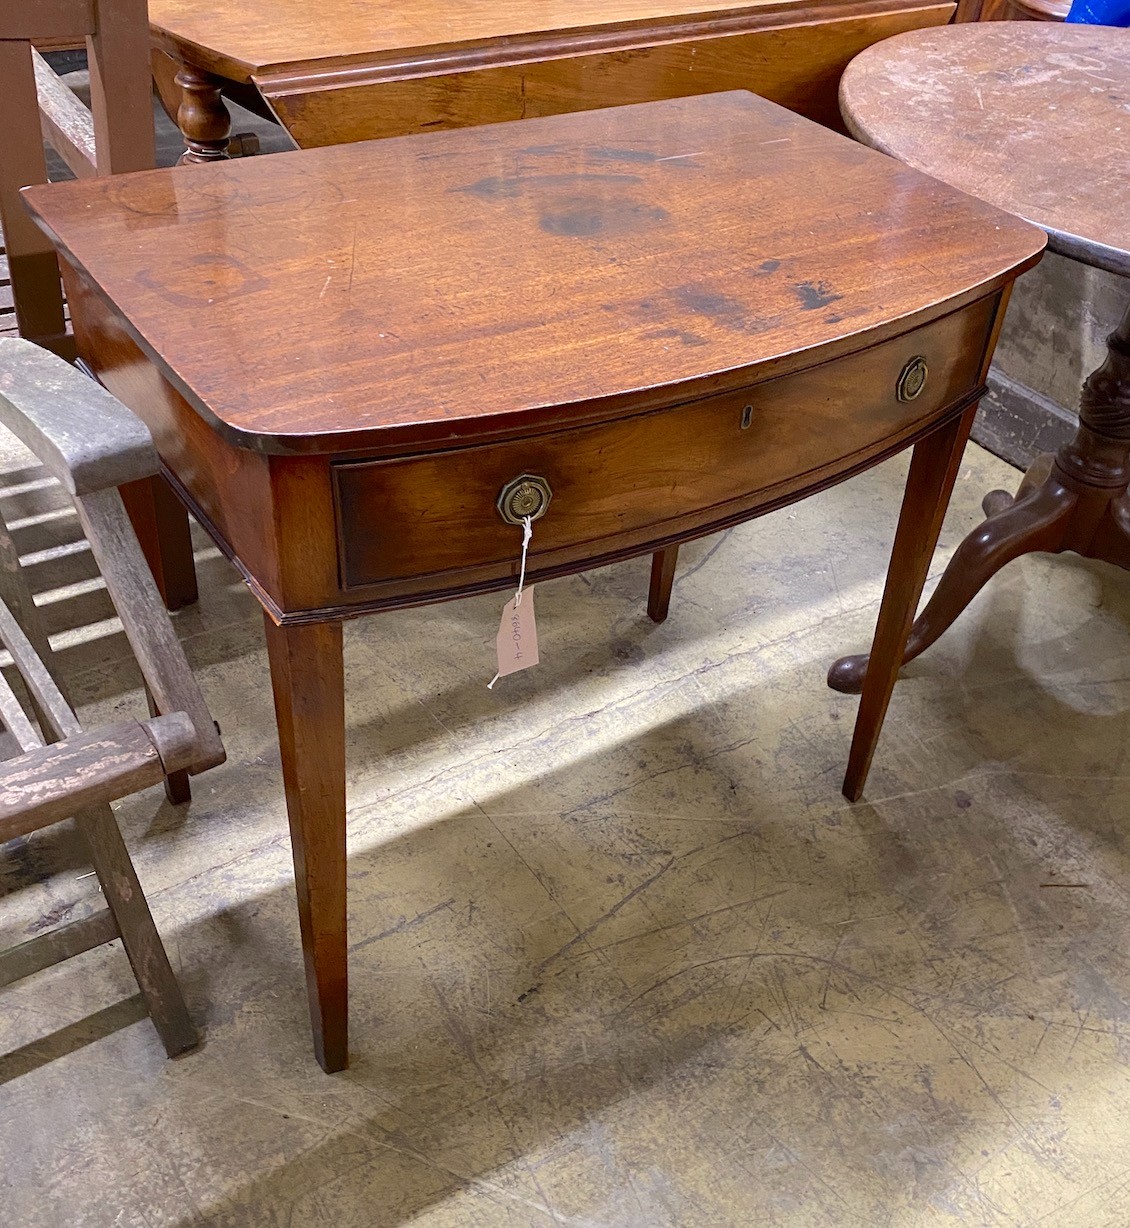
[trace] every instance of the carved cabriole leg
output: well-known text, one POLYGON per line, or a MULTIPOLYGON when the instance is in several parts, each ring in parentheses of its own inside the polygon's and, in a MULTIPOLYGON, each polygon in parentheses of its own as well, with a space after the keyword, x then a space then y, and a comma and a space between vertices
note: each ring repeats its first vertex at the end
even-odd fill
POLYGON ((291 837, 308 994, 316 1058, 327 1073, 342 1070, 347 1064, 348 988, 347 984, 344 693, 341 623, 280 627, 264 614, 291 837))
MULTIPOLYGON (((994 514, 964 539, 952 557, 925 609, 913 624, 901 664, 905 665, 933 644, 956 619, 993 575, 1010 561, 1033 550, 1057 551, 1076 501, 1072 494, 1057 482, 1037 488, 994 514)), ((854 694, 862 692, 869 662, 867 653, 838 659, 828 672, 828 685, 841 693, 854 694)))
POLYGON ((976 410, 973 404, 961 415, 948 421, 915 444, 871 653, 872 667, 867 670, 842 792, 850 801, 858 800, 864 786, 905 649, 907 637, 924 584, 976 410))
POLYGON ((1130 570, 1130 496, 1124 493, 1110 503, 1107 516, 1097 530, 1092 546, 1092 557, 1111 563, 1125 569, 1130 570))
POLYGON ((181 90, 181 100, 177 115, 177 121, 187 147, 180 160, 181 164, 202 163, 227 159, 231 130, 231 116, 223 100, 218 80, 209 74, 189 65, 183 65, 174 80, 181 90))
MULTIPOLYGON (((1109 336, 1107 359, 1084 383, 1080 405, 1080 421, 1075 437, 1052 458, 1040 457, 1026 474, 1014 499, 1001 491, 990 492, 983 502, 988 518, 960 544, 908 638, 903 665, 914 659, 945 632, 989 579, 1007 563, 1027 553, 1071 551, 1130 569, 1130 498, 1126 495, 1130 471, 1130 306, 1117 329, 1109 336)), ((829 686, 844 693, 861 693, 868 670, 867 654, 838 659, 828 673, 829 686)))

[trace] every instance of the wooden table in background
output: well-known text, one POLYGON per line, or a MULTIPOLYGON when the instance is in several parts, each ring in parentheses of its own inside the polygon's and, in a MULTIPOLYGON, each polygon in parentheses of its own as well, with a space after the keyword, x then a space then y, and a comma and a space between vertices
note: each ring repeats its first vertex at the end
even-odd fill
POLYGON ((191 162, 224 157, 231 124, 220 91, 260 114, 274 113, 302 148, 736 89, 749 89, 819 122, 839 128, 836 92, 840 75, 851 58, 867 46, 902 31, 949 22, 956 5, 948 0, 679 0, 457 0, 384 0, 362 5, 345 0, 150 0, 155 75, 167 109, 179 117, 191 162))
MULTIPOLYGON (((889 672, 871 671, 849 764, 849 792, 862 786, 1014 276, 1040 257, 1042 232, 757 97, 732 93, 31 189, 26 198, 63 255, 78 348, 101 379, 150 425, 171 480, 264 605, 317 1056, 327 1070, 346 1064, 347 979, 343 619, 515 586, 523 532, 501 516, 515 481, 525 481, 516 503, 532 515, 547 491, 530 547, 527 583, 641 555, 734 525, 852 475, 918 440, 874 650, 889 672)), ((482 655, 483 685, 493 672, 493 634, 482 655)))
MULTIPOLYGON (((1130 278, 1130 31, 1100 27, 1011 22, 963 25, 908 34, 866 52, 851 65, 842 84, 843 113, 851 131, 868 144, 1046 229, 1050 249, 1092 267, 1130 278)), ((1083 384, 1077 435, 1056 454, 1040 457, 1026 474, 1015 496, 993 491, 983 500, 987 518, 958 548, 912 631, 905 658, 908 662, 936 641, 1000 567, 1028 552, 1071 552, 1130 568, 1130 302, 1121 323, 1108 339, 1108 359, 1083 384)), ((867 656, 841 658, 830 671, 829 684, 851 694, 863 688, 867 656)))

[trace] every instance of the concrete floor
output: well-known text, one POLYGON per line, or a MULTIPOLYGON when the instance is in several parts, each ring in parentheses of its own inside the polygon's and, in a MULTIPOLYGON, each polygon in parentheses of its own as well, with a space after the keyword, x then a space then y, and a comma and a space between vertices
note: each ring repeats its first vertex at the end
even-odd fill
MULTIPOLYGON (((372 618, 347 627, 353 1067, 327 1078, 311 1057, 280 774, 259 613, 230 568, 200 537, 201 603, 176 621, 228 743, 229 764, 198 780, 190 807, 172 809, 157 789, 121 805, 120 818, 205 1043, 192 1055, 166 1062, 116 943, 5 991, 0 1009, 0 1220, 6 1228, 135 1226, 785 1226, 1119 1226, 1130 1222, 1128 1043, 1130 591, 1125 575, 1072 558, 1018 562, 899 684, 864 803, 848 806, 838 792, 856 702, 824 688, 826 664, 870 638, 905 464, 900 460, 800 505, 684 550, 670 621, 655 628, 644 617, 647 560, 543 585, 537 594, 543 664, 487 690, 501 596, 372 618)), ((64 664, 92 719, 139 706, 135 676, 83 553, 53 550, 35 570, 55 626, 88 625, 65 639, 64 664)), ((0 941, 7 945, 97 903, 80 847, 60 828, 0 859, 0 941)), ((75 527, 13 454, 2 499, 26 553, 73 539, 75 527)), ((944 534, 947 551, 976 520, 981 493, 1018 475, 971 447, 944 534)))

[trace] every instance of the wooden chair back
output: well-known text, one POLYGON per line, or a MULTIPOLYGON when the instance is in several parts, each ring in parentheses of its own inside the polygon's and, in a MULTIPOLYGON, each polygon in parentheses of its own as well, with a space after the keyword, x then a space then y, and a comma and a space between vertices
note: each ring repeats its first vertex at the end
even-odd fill
POLYGON ((70 359, 74 356, 73 340, 67 334, 57 257, 49 240, 34 226, 19 197, 20 188, 47 180, 45 139, 76 176, 83 177, 151 168, 155 163, 147 0, 26 0, 0 6, 0 224, 3 233, 18 327, 22 335, 70 359), (68 38, 85 39, 90 70, 91 104, 89 111, 36 50, 36 44, 68 38))

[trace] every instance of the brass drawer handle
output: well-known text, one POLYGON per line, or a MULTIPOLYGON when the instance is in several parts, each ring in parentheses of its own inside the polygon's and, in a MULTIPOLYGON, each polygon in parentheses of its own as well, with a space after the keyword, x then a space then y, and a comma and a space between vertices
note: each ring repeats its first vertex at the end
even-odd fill
POLYGON ((897 381, 896 390, 898 401, 909 402, 917 398, 925 387, 928 375, 928 366, 923 356, 915 356, 906 363, 897 381))
POLYGON ((503 520, 509 524, 521 525, 527 516, 532 521, 544 516, 552 497, 552 491, 548 481, 540 476, 524 474, 513 479, 502 488, 496 503, 497 509, 503 520))

